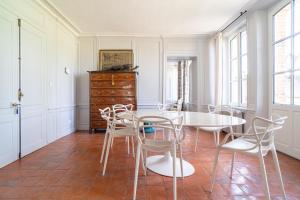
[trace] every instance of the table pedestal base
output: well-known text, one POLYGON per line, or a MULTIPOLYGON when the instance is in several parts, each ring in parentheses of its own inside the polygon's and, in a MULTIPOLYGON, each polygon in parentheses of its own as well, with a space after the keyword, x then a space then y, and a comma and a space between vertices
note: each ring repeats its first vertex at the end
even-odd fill
MULTIPOLYGON (((173 177, 173 161, 171 156, 169 155, 171 154, 167 154, 165 155, 158 155, 147 157, 147 161, 146 161, 148 169, 156 173, 161 175, 173 177)), ((184 160, 183 161, 183 177, 186 177, 192 175, 195 171, 194 167, 188 162, 184 160)), ((181 177, 181 171, 180 162, 180 158, 176 158, 176 177, 181 177)))

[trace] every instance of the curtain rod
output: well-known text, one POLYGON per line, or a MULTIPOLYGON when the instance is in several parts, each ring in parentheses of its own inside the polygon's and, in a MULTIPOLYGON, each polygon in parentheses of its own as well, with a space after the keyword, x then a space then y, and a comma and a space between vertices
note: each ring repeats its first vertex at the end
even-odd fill
POLYGON ((241 14, 236 18, 229 24, 224 28, 219 32, 222 32, 228 28, 230 26, 242 16, 246 13, 247 13, 247 10, 244 11, 239 13, 241 14))

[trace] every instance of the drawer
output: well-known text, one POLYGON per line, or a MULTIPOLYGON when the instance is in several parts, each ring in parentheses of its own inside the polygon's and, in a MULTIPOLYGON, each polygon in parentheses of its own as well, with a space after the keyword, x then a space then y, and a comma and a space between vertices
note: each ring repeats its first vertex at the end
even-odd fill
POLYGON ((101 117, 100 112, 92 112, 91 114, 90 112, 91 121, 96 121, 105 120, 101 117))
POLYGON ((107 127, 107 122, 103 120, 98 120, 100 121, 93 121, 89 122, 92 124, 90 124, 90 128, 94 129, 95 128, 101 128, 106 129, 107 127))
POLYGON ((134 73, 99 73, 95 74, 91 74, 91 77, 90 77, 92 81, 97 80, 111 80, 113 83, 113 81, 122 80, 135 80, 135 78, 136 74, 134 73))
POLYGON ((90 102, 91 100, 91 104, 100 105, 106 105, 123 104, 135 104, 135 97, 91 97, 90 102))
POLYGON ((91 81, 90 83, 90 87, 93 88, 111 88, 128 89, 135 89, 136 85, 134 80, 130 81, 124 80, 117 81, 113 83, 115 84, 113 86, 112 81, 107 81, 103 80, 105 81, 91 81))
POLYGON ((128 96, 135 96, 135 90, 131 89, 132 90, 116 89, 91 89, 91 97, 104 96, 123 96, 121 97, 128 96))

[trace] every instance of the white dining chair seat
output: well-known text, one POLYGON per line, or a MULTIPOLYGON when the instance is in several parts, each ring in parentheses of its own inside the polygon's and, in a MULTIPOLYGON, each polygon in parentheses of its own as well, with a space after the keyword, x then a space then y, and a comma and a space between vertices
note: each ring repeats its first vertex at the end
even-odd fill
POLYGON ((143 140, 144 146, 144 148, 150 150, 150 151, 159 152, 165 152, 170 151, 170 147, 172 144, 172 142, 171 141, 161 140, 145 139, 143 140))
POLYGON ((136 135, 135 132, 134 128, 120 128, 122 129, 115 130, 113 131, 114 137, 119 137, 130 136, 134 136, 136 135))
POLYGON ((221 148, 223 149, 227 149, 239 151, 243 151, 250 154, 257 154, 259 150, 258 146, 257 145, 250 142, 243 138, 237 138, 227 143, 222 145, 221 148), (246 149, 251 149, 250 151, 246 149), (246 152, 243 150, 247 150, 246 152))

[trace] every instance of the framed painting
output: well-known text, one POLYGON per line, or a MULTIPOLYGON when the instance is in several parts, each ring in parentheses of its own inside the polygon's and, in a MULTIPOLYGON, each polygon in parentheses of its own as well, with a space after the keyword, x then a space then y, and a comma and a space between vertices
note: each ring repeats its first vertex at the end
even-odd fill
POLYGON ((112 70, 116 68, 122 68, 126 67, 130 69, 134 68, 133 67, 133 51, 131 50, 100 50, 99 53, 99 70, 112 70))

